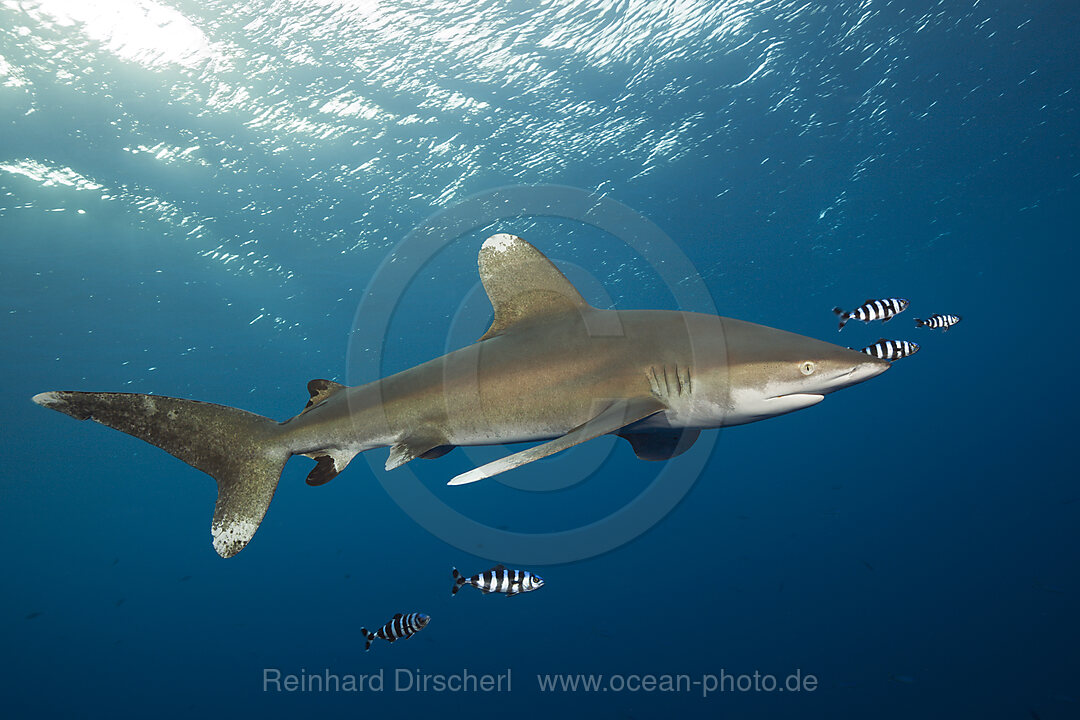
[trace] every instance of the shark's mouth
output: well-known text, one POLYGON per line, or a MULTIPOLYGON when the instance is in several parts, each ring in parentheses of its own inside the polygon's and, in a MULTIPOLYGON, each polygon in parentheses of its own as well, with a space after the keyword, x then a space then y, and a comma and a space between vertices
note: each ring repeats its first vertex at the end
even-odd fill
POLYGON ((766 398, 767 408, 774 413, 778 413, 789 412, 811 406, 816 404, 824 399, 824 394, 808 393, 792 393, 766 398))

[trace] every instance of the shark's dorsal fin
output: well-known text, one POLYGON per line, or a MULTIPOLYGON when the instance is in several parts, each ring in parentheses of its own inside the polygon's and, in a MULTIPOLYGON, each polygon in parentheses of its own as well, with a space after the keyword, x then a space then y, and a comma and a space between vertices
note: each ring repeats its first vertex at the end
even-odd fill
POLYGON ((494 320, 490 328, 479 340, 484 340, 504 333, 517 325, 572 311, 579 311, 589 307, 577 290, 555 266, 537 249, 519 237, 503 233, 487 238, 480 251, 478 261, 480 277, 494 310, 494 320))
POLYGON ((305 413, 313 407, 321 403, 334 394, 344 389, 345 386, 330 380, 320 379, 314 379, 308 382, 307 388, 311 397, 300 414, 305 413))

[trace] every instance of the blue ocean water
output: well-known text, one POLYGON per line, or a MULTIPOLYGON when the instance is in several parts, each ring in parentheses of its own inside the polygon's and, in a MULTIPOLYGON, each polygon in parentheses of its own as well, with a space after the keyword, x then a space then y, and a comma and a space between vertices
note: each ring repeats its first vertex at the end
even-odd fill
POLYGON ((1071 448, 1076 391, 1072 318, 1080 162, 1075 41, 1080 15, 1072 3, 699 1, 625 2, 227 2, 25 0, 0 4, 0 272, 4 427, 0 471, 5 590, 0 596, 0 711, 5 717, 193 715, 418 717, 492 711, 532 716, 906 717, 1063 718, 1080 716, 1077 524, 1080 500, 1071 448), (260 532, 235 559, 218 558, 207 533, 216 488, 208 477, 141 441, 34 406, 29 397, 52 388, 150 393, 219 402, 282 420, 302 409, 311 377, 363 383, 473 342, 491 318, 476 276, 475 252, 492 231, 516 232, 548 254, 597 306, 682 308, 681 292, 701 281, 718 313, 858 347, 885 335, 918 341, 923 350, 883 376, 783 418, 702 435, 716 444, 702 457, 647 464, 610 438, 467 489, 443 487, 449 477, 513 449, 471 449, 385 473, 386 450, 372 451, 323 488, 304 485, 310 462, 291 460, 260 532), (657 482, 693 481, 686 497, 643 534, 595 557, 532 566, 548 585, 522 597, 449 596, 451 566, 473 573, 491 566, 502 549, 466 537, 446 538, 407 510, 423 489, 475 522, 513 534, 562 532, 604 520, 657 482), (886 326, 851 325, 839 336, 830 308, 890 294, 912 299, 912 309, 886 326), (284 691, 265 681, 274 675, 383 676, 382 691, 284 691), (413 610, 434 618, 416 638, 364 652, 360 630, 413 610), (509 693, 418 691, 416 677, 511 674, 509 693), (565 199, 643 219, 661 233, 636 248, 565 199), (800 692, 705 690, 705 677, 815 676, 800 692), (603 675, 602 690, 542 691, 538 674, 603 675), (935 311, 964 315, 948 334, 915 329, 911 319, 935 311), (419 267, 389 296, 371 293, 398 261, 419 267), (687 677, 687 690, 631 690, 645 675, 687 677), (543 493, 510 486, 565 476, 580 483, 543 493), (697 269, 674 277, 661 259, 673 246, 697 269), (535 204, 519 217, 497 203, 523 189, 535 204))

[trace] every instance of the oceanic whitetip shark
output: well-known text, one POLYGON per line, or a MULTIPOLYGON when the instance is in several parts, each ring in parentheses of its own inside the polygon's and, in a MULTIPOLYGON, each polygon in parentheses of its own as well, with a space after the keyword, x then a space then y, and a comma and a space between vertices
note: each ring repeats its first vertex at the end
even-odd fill
POLYGON ((532 245, 510 234, 489 237, 479 252, 479 273, 494 310, 494 322, 478 342, 394 375, 362 386, 346 387, 326 379, 308 383, 310 401, 300 414, 282 423, 246 411, 210 403, 145 394, 56 391, 34 395, 33 401, 81 420, 90 419, 149 442, 215 478, 219 488, 211 529, 214 548, 223 558, 235 555, 251 540, 267 510, 287 460, 298 454, 318 461, 306 479, 309 485, 325 484, 343 470, 359 452, 390 446, 387 471, 417 458, 436 458, 458 446, 540 441, 537 445, 453 477, 449 485, 470 484, 608 433, 627 439, 639 459, 666 460, 687 450, 703 429, 755 422, 814 405, 827 394, 874 377, 890 367, 889 361, 797 334, 729 318, 682 311, 601 309, 590 306, 557 268, 532 245))

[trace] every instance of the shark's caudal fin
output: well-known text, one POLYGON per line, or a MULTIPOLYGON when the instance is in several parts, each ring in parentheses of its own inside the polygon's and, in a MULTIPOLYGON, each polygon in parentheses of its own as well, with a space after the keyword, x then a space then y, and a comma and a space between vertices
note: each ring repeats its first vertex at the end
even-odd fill
POLYGON ((224 558, 234 556, 250 541, 263 518, 276 489, 281 472, 291 453, 280 440, 280 426, 276 421, 238 409, 197 401, 141 394, 78 392, 46 392, 33 397, 33 402, 83 420, 89 419, 149 442, 211 476, 217 481, 218 493, 211 529, 215 550, 224 558))

